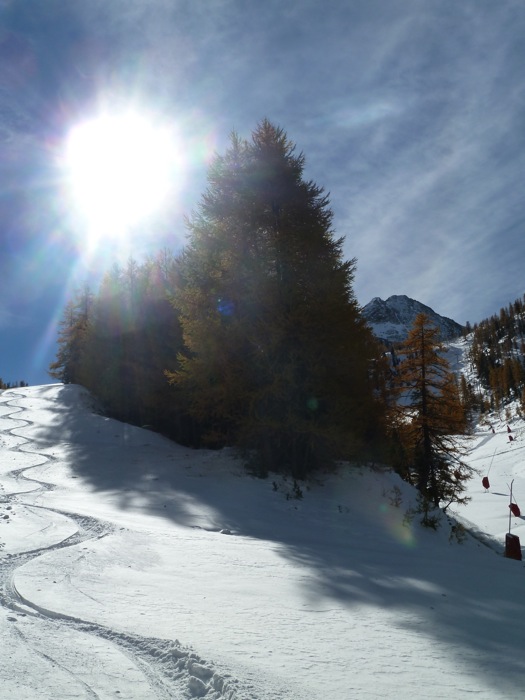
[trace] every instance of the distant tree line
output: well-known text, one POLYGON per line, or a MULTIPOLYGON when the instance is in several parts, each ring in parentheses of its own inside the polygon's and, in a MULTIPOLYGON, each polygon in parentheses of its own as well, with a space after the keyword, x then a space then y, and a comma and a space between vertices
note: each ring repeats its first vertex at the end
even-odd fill
POLYGON ((501 309, 499 313, 472 326, 472 341, 470 353, 470 361, 485 391, 490 408, 500 408, 506 401, 519 398, 525 411, 525 296, 501 309))
POLYGON ((26 382, 27 381, 22 380, 14 382, 4 382, 2 378, 0 376, 0 390, 4 390, 14 388, 26 387, 30 385, 26 382))

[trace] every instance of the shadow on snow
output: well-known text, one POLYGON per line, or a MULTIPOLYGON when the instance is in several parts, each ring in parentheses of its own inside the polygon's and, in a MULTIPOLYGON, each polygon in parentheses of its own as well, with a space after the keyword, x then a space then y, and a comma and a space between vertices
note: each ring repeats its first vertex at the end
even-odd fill
MULTIPOLYGON (((311 485, 313 497, 303 488, 304 498, 299 501, 285 499, 286 484, 280 482, 276 492, 271 477, 264 481, 244 475, 235 493, 232 489, 232 472, 243 475, 242 464, 232 459, 231 453, 193 450, 178 445, 161 436, 90 412, 89 396, 75 387, 63 386, 53 408, 53 419, 47 426, 31 426, 32 444, 26 450, 51 456, 63 448, 73 476, 86 482, 92 489, 116 495, 120 508, 146 511, 185 526, 199 526, 213 530, 228 529, 235 535, 273 542, 281 556, 307 572, 303 594, 305 598, 332 599, 349 609, 361 603, 403 613, 399 618, 406 628, 446 644, 452 656, 458 656, 500 693, 518 694, 525 685, 525 634, 521 622, 525 617, 525 580, 522 563, 503 558, 473 539, 462 545, 449 542, 443 528, 438 534, 413 524, 402 526, 403 511, 389 503, 385 494, 378 500, 356 497, 351 488, 360 484, 357 467, 354 480, 311 485), (206 509, 206 524, 196 516, 195 504, 206 509), (79 409, 79 400, 84 401, 84 410, 79 409)), ((33 403, 48 402, 56 395, 56 387, 48 391, 44 386, 33 403)), ((31 423, 31 408, 12 418, 31 423)), ((13 429, 13 434, 24 436, 24 426, 13 429)))

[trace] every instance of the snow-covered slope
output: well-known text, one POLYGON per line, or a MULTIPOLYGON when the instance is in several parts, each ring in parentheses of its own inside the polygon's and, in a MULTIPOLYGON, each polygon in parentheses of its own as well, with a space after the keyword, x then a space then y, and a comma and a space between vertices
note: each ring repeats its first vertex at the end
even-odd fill
POLYGON ((460 336, 462 329, 461 325, 449 318, 441 316, 427 306, 404 295, 395 295, 390 297, 385 301, 376 297, 363 307, 362 312, 375 336, 389 342, 397 342, 405 340, 409 331, 412 326, 417 315, 424 312, 432 322, 440 328, 442 341, 460 336))
MULTIPOLYGON (((514 496, 525 503, 525 478, 521 424, 512 424, 517 439, 510 445, 504 422, 478 428, 471 460, 484 474, 492 460, 491 491, 484 494, 480 477, 471 482, 472 504, 458 514, 486 533, 491 547, 470 536, 463 545, 449 541, 451 530, 446 518, 437 532, 422 529, 407 510, 413 501, 413 490, 388 471, 361 467, 301 485, 303 499, 295 499, 293 485, 277 477, 262 481, 248 476, 228 452, 191 451, 152 433, 91 413, 86 392, 75 386, 53 385, 9 390, 0 395, 0 682, 2 697, 24 700, 67 698, 258 700, 446 699, 472 697, 482 700, 521 698, 525 684, 524 642, 525 584, 523 563, 501 557, 508 520, 508 481, 514 477, 514 496)), ((523 519, 513 519, 513 533, 522 534, 523 519)))

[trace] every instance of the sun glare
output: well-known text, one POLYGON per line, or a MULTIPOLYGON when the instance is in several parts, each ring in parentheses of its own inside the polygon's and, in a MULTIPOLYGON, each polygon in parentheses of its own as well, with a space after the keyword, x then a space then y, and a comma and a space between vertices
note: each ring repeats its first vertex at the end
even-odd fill
POLYGON ((82 217, 90 242, 94 243, 103 237, 115 238, 125 236, 133 226, 150 216, 162 207, 174 179, 177 154, 173 131, 137 114, 101 116, 77 125, 70 132, 67 139, 64 158, 67 182, 76 212, 82 217))

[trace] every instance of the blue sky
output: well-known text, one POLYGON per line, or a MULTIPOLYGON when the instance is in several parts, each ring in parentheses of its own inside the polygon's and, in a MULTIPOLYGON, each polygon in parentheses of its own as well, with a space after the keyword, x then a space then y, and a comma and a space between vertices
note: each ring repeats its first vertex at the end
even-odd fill
POLYGON ((184 242, 183 218, 197 203, 205 185, 206 167, 214 151, 222 152, 233 129, 246 138, 264 116, 284 128, 306 158, 306 176, 329 191, 336 236, 345 236, 345 255, 358 258, 355 291, 363 306, 373 297, 405 294, 462 323, 480 321, 524 293, 525 145, 525 6, 521 0, 344 0, 251 0, 89 0, 3 0, 0 4, 0 375, 6 381, 49 382, 45 369, 54 355, 55 325, 65 300, 83 275, 102 271, 131 250, 137 258, 166 246, 176 251, 184 242), (86 259, 81 232, 73 223, 61 193, 54 161, 68 130, 102 103, 106 109, 123 102, 153 111, 178 127, 185 149, 184 165, 173 184, 169 206, 131 235, 124 250, 101 246, 96 255, 86 259))

